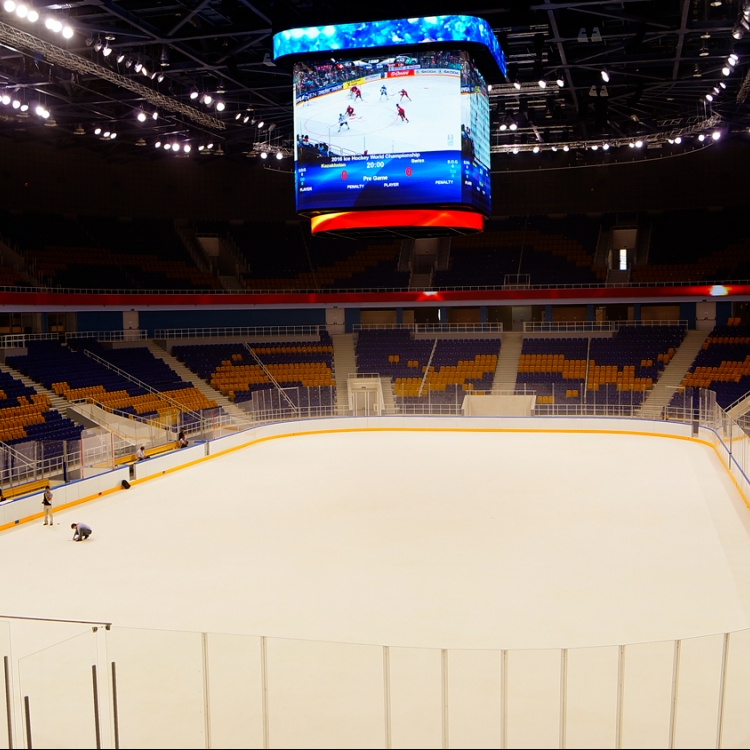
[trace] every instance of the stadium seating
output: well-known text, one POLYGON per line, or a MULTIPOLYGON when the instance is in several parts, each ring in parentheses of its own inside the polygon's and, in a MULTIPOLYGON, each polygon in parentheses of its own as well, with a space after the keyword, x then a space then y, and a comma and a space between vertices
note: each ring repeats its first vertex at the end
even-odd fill
MULTIPOLYGON (((707 338, 681 385, 680 391, 686 388, 707 388, 715 391, 717 403, 725 408, 750 392, 750 327, 741 327, 739 318, 732 318, 727 326, 717 326, 707 338)), ((681 401, 678 397, 672 400, 676 404, 681 401)))
MULTIPOLYGON (((0 372, 0 441, 7 444, 16 444, 31 441, 50 441, 75 440, 79 438, 83 427, 62 416, 58 411, 50 409, 49 399, 45 394, 37 393, 33 387, 27 386, 6 372, 0 372)), ((46 456, 52 455, 48 449, 46 456)))
POLYGON ((528 338, 524 340, 516 383, 535 390, 539 404, 566 403, 581 403, 584 399, 584 387, 588 392, 585 397, 586 402, 639 406, 684 338, 684 329, 678 326, 625 326, 618 329, 612 337, 592 337, 590 347, 586 338, 528 338))
MULTIPOLYGON (((329 334, 322 331, 318 341, 280 342, 267 342, 253 345, 253 349, 275 380, 284 388, 301 387, 299 406, 333 404, 332 387, 336 385, 333 376, 333 345, 329 334)), ((273 384, 242 343, 230 344, 208 344, 177 346, 173 347, 172 353, 189 368, 235 403, 251 400, 255 391, 274 389, 273 384)))
POLYGON ((125 221, 104 217, 84 217, 70 218, 49 214, 13 214, 0 211, 0 235, 19 247, 37 276, 56 287, 108 289, 221 289, 219 281, 197 268, 175 232, 172 222, 154 219, 136 219, 125 221))
POLYGON ((453 403, 461 397, 461 391, 491 390, 500 346, 500 339, 439 338, 435 347, 435 339, 417 339, 407 330, 396 329, 379 331, 361 331, 358 336, 356 347, 358 373, 376 373, 392 379, 395 396, 403 403, 420 403, 424 401, 453 403), (435 351, 428 372, 427 366, 434 347, 435 351), (422 397, 418 396, 422 387, 422 397))
POLYGON ((27 355, 8 357, 8 364, 70 401, 86 399, 99 404, 122 416, 135 415, 145 418, 153 418, 177 408, 187 411, 216 408, 216 402, 207 399, 190 384, 180 380, 162 360, 155 358, 148 349, 140 348, 117 350, 106 350, 90 339, 71 340, 70 347, 47 341, 29 342, 27 355), (83 354, 86 348, 119 367, 179 405, 171 404, 149 390, 136 384, 83 354))

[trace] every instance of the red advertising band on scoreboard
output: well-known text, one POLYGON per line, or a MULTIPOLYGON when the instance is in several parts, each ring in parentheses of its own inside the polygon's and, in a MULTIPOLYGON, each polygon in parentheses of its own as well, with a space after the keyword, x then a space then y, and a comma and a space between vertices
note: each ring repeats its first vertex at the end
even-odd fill
POLYGON ((414 69, 406 69, 404 70, 391 70, 386 73, 387 78, 393 78, 409 76, 414 76, 415 74, 414 69))

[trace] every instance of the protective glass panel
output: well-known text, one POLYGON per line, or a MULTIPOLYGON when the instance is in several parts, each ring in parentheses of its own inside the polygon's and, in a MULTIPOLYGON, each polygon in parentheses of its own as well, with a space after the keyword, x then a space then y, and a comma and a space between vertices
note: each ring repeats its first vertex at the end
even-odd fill
POLYGON ((119 743, 121 747, 171 748, 204 747, 206 734, 202 637, 201 633, 113 628, 107 635, 107 651, 109 676, 112 681, 112 663, 115 667, 116 701, 113 720, 119 730, 119 743))
POLYGON ((742 747, 746 745, 750 736, 750 712, 747 707, 750 703, 750 630, 744 630, 730 635, 727 654, 723 718, 721 734, 722 738, 721 747, 742 747))
POLYGON ((89 628, 86 632, 22 658, 18 662, 18 674, 21 700, 19 720, 22 724, 16 728, 16 736, 26 735, 31 737, 33 747, 93 748, 97 746, 97 716, 95 711, 93 666, 97 665, 97 637, 89 628))
POLYGON ((386 738, 383 647, 280 639, 268 639, 267 646, 268 713, 270 746, 275 747, 341 748, 360 747, 383 747, 386 738))
POLYGON ((10 748, 13 744, 11 735, 13 722, 13 707, 12 672, 13 668, 11 655, 10 624, 6 621, 0 621, 0 748, 10 748), (6 684, 9 689, 6 691, 6 684))

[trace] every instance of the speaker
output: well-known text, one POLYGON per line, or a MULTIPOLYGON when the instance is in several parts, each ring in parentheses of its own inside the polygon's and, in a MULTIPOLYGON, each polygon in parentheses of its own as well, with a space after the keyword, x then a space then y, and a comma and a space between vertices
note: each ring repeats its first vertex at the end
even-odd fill
POLYGON ((130 483, 126 480, 122 480, 122 482, 121 484, 123 489, 130 489, 131 487, 130 483))

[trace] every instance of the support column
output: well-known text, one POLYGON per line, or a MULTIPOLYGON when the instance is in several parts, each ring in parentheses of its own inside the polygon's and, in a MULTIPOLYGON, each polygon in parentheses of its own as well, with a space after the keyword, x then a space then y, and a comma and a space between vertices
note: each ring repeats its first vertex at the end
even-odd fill
POLYGON ((553 318, 553 306, 550 304, 546 304, 544 311, 544 318, 545 322, 551 322, 553 318))
POLYGON ((641 304, 639 303, 634 303, 633 306, 633 318, 636 322, 641 320, 641 304))
POLYGON ((399 307, 397 308, 396 309, 396 321, 399 325, 403 324, 403 308, 399 307))
POLYGON ((593 304, 588 304, 586 307, 586 318, 588 322, 594 322, 596 318, 595 307, 593 304))

